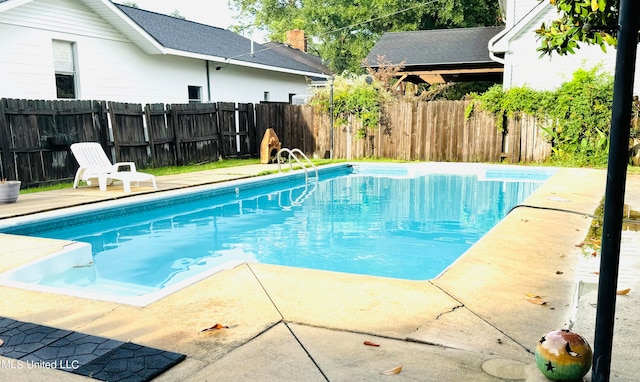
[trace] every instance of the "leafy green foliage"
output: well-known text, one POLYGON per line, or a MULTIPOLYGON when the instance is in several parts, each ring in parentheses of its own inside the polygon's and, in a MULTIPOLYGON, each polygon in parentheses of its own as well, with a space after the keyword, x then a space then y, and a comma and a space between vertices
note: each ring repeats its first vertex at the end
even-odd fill
POLYGON ((606 164, 611 120, 611 111, 613 91, 613 77, 600 71, 598 66, 590 70, 580 69, 575 72, 571 81, 565 82, 556 91, 537 91, 524 87, 512 88, 505 91, 497 85, 481 95, 472 95, 476 102, 472 103, 473 107, 495 114, 499 128, 503 128, 504 117, 517 117, 520 112, 535 116, 539 122, 544 124, 543 128, 552 144, 552 159, 567 164, 600 166, 606 164))
MULTIPOLYGON (((351 75, 347 76, 339 76, 335 78, 333 88, 333 110, 335 124, 339 126, 346 126, 350 124, 350 118, 357 118, 362 124, 362 128, 358 130, 357 134, 360 138, 366 136, 367 129, 373 129, 378 127, 380 120, 380 115, 385 93, 380 91, 372 84, 367 83, 365 76, 360 76, 351 75)), ((330 87, 326 87, 316 91, 311 100, 311 104, 317 107, 322 111, 327 113, 330 111, 331 101, 330 87)))
POLYGON ((549 128, 553 135, 557 135, 558 139, 554 147, 554 154, 560 158, 569 156, 579 158, 587 163, 599 165, 606 163, 607 159, 613 90, 613 76, 597 75, 596 69, 589 71, 579 70, 575 73, 572 81, 564 83, 558 90, 553 110, 556 123, 549 128))
POLYGON ((348 71, 354 73, 363 73, 360 62, 369 52, 379 37, 385 32, 461 27, 487 26, 500 24, 500 20, 498 2, 481 0, 439 0, 432 2, 420 0, 229 0, 229 4, 240 13, 240 25, 234 28, 237 31, 259 29, 268 31, 271 41, 285 42, 285 34, 288 29, 304 29, 308 39, 309 50, 320 55, 332 71, 339 74, 348 71))
POLYGON ((631 123, 630 138, 636 141, 640 140, 640 99, 635 98, 633 102, 633 108, 632 106, 633 113, 631 123))
POLYGON ((619 4, 620 0, 549 0, 549 2, 557 8, 561 16, 547 25, 543 23, 536 33, 541 42, 541 46, 537 49, 543 55, 550 55, 555 52, 561 55, 572 54, 579 48, 579 43, 585 43, 591 45, 599 45, 605 53, 607 46, 616 46, 616 30, 613 26, 617 26, 619 4))

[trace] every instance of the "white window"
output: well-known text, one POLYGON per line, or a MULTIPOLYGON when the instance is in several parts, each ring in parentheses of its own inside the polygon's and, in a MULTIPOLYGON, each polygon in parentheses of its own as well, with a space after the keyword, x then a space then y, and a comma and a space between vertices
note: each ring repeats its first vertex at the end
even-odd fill
POLYGON ((188 91, 189 103, 200 103, 201 101, 201 93, 202 87, 196 86, 188 86, 188 91))
POLYGON ((72 99, 77 98, 77 69, 75 49, 75 43, 66 41, 53 40, 53 55, 55 74, 56 90, 57 98, 68 99, 72 99))

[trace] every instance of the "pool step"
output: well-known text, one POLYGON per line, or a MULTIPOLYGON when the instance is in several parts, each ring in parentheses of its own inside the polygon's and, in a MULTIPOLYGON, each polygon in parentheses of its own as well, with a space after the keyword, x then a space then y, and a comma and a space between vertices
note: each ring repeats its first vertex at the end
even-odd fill
POLYGON ((66 282, 52 283, 48 285, 54 288, 59 288, 63 290, 71 290, 80 291, 87 294, 95 294, 117 296, 122 296, 126 297, 131 296, 139 296, 158 291, 161 288, 150 287, 138 284, 100 278, 89 284, 81 285, 66 282))

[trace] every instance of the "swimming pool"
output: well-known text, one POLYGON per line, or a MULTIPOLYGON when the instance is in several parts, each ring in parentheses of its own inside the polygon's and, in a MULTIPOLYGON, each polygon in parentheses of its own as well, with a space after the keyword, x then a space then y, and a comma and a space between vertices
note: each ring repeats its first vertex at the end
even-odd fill
POLYGON ((0 276, 3 282, 35 286, 50 291, 143 305, 221 270, 246 262, 256 262, 414 280, 425 280, 437 276, 498 222, 514 206, 520 203, 553 173, 554 169, 466 164, 348 164, 327 166, 320 169, 320 180, 305 181, 304 174, 276 175, 186 191, 158 194, 142 202, 127 201, 92 210, 85 207, 80 214, 65 214, 48 219, 37 219, 10 226, 0 226, 0 232, 73 240, 83 243, 67 249, 65 255, 48 257, 0 276))

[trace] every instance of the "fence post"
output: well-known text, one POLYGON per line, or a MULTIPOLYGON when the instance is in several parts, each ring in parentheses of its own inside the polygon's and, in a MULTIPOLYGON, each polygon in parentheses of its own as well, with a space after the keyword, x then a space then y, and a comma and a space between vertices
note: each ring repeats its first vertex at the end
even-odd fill
POLYGON ((109 137, 109 126, 106 101, 94 101, 92 105, 97 109, 96 114, 92 115, 94 130, 97 124, 98 140, 100 144, 104 147, 108 147, 109 137))
POLYGON ((150 105, 145 103, 144 112, 144 117, 146 122, 147 130, 147 136, 148 140, 151 159, 151 167, 156 167, 156 161, 154 135, 150 113, 150 105))
POLYGON ((247 104, 247 116, 249 127, 250 157, 259 157, 259 141, 262 137, 258 137, 257 130, 257 126, 255 106, 252 102, 251 104, 247 104))
POLYGON ((174 137, 176 156, 176 160, 178 165, 183 165, 183 156, 181 150, 181 138, 179 132, 183 130, 178 128, 179 125, 177 105, 167 105, 170 109, 171 120, 172 122, 172 126, 174 133, 174 137))
POLYGON ((119 158, 118 159, 119 147, 119 142, 116 123, 116 119, 114 107, 114 102, 108 102, 108 115, 111 122, 112 129, 113 145, 113 149, 115 153, 114 161, 117 162, 119 158))
POLYGON ((0 178, 6 178, 10 180, 15 180, 15 177, 8 174, 15 174, 15 164, 13 160, 13 156, 11 154, 11 143, 12 141, 4 109, 5 109, 6 99, 0 99, 0 149, 2 152, 2 157, 0 157, 2 173, 0 178))

